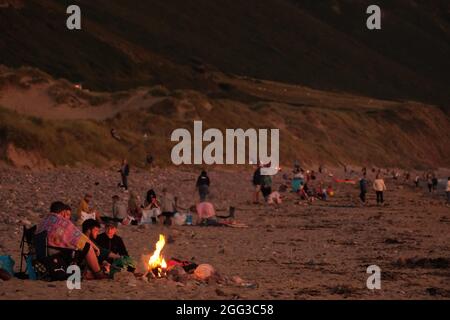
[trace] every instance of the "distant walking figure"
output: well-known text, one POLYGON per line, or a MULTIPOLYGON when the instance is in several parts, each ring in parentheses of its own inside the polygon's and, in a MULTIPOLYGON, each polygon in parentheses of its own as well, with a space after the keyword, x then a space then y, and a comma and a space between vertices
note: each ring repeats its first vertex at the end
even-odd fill
POLYGON ((124 159, 121 166, 120 170, 117 172, 120 172, 121 176, 121 185, 119 182, 119 186, 123 188, 127 191, 128 191, 128 183, 129 169, 130 171, 129 166, 126 159, 124 159))
POLYGON ((359 183, 360 187, 360 198, 363 204, 367 203, 366 202, 367 186, 368 183, 365 177, 365 176, 362 177, 359 183))
POLYGON ((377 175, 375 180, 373 184, 373 187, 376 193, 377 203, 377 205, 385 203, 384 202, 384 198, 383 194, 387 189, 384 181, 381 177, 380 175, 377 175))
POLYGON ((427 183, 428 189, 431 194, 432 191, 433 183, 432 176, 433 175, 429 174, 427 176, 427 183))
POLYGON ((419 175, 416 175, 414 182, 415 183, 415 187, 418 188, 419 186, 420 179, 419 175))

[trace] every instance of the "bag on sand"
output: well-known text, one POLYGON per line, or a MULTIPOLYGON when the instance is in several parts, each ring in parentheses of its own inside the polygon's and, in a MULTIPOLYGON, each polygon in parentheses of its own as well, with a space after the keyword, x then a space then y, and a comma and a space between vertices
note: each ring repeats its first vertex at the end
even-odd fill
POLYGON ((96 214, 95 212, 91 213, 86 213, 88 212, 81 211, 81 221, 83 222, 90 219, 96 220, 96 214))
POLYGON ((187 217, 185 214, 179 213, 178 212, 174 214, 173 220, 175 224, 176 225, 181 226, 185 224, 186 223, 187 217))
POLYGON ((64 258, 62 254, 58 254, 46 257, 42 261, 34 260, 34 268, 36 273, 37 279, 41 280, 54 281, 62 281, 67 279, 68 275, 66 272, 69 265, 67 263, 64 258))
POLYGON ((14 269, 15 261, 9 255, 7 256, 0 256, 0 269, 2 269, 6 271, 12 276, 14 275, 14 269))
POLYGON ((131 257, 125 256, 122 257, 118 259, 115 259, 111 266, 110 276, 113 278, 115 273, 123 271, 134 272, 136 269, 136 263, 131 257))

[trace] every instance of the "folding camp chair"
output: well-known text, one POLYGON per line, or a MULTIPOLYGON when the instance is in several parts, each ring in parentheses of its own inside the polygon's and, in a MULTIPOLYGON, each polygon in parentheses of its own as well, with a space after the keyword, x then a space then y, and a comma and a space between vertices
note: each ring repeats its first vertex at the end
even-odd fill
POLYGON ((82 251, 78 251, 70 249, 53 247, 48 245, 47 236, 47 232, 45 231, 36 234, 37 225, 27 229, 24 225, 22 238, 20 246, 21 252, 20 272, 16 273, 16 277, 24 279, 29 278, 30 272, 29 268, 32 264, 32 268, 37 272, 37 277, 43 279, 55 277, 53 273, 48 271, 55 269, 55 262, 63 262, 64 265, 79 264, 83 261, 90 248, 90 244, 88 242, 82 251), (23 269, 23 261, 28 268, 23 269))
POLYGON ((21 241, 20 246, 21 251, 20 272, 15 275, 20 278, 24 277, 25 273, 26 270, 23 270, 23 261, 24 263, 24 260, 26 265, 28 259, 34 255, 33 238, 37 227, 36 225, 27 229, 26 226, 23 226, 23 232, 21 241))
POLYGON ((33 241, 35 252, 35 258, 34 265, 40 275, 41 278, 52 280, 65 280, 67 276, 66 271, 67 267, 74 264, 78 265, 82 263, 90 248, 90 244, 87 242, 82 251, 72 250, 74 249, 61 248, 48 245, 47 235, 47 231, 43 231, 34 235, 33 241))

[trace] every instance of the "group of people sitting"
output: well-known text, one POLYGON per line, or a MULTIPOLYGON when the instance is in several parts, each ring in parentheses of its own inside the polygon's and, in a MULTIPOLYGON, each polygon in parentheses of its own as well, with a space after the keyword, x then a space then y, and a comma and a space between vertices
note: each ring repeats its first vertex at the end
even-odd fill
MULTIPOLYGON (((37 226, 35 233, 36 235, 45 232, 48 255, 55 257, 60 257, 62 261, 67 266, 71 264, 71 255, 67 255, 67 250, 75 252, 79 254, 83 253, 83 261, 79 264, 83 271, 83 275, 84 279, 102 279, 109 278, 111 267, 117 260, 130 259, 128 252, 123 241, 117 234, 117 223, 110 221, 104 223, 104 232, 100 235, 101 225, 96 219, 87 219, 82 223, 81 230, 71 221, 72 213, 71 207, 63 202, 58 201, 52 203, 50 207, 50 212, 37 226)), ((66 270, 60 266, 65 271, 66 270)))
MULTIPOLYGON (((301 200, 305 200, 309 202, 312 202, 317 199, 326 201, 329 196, 333 196, 334 192, 332 186, 324 187, 323 182, 316 183, 317 176, 315 172, 307 170, 306 173, 299 165, 295 165, 292 174, 293 174, 291 179, 287 174, 283 175, 285 181, 290 181, 291 186, 290 187, 292 192, 297 194, 301 200), (312 187, 315 183, 316 187, 312 187)), ((264 199, 267 204, 274 204, 278 205, 282 203, 282 198, 280 192, 284 192, 289 188, 288 185, 283 183, 280 187, 278 191, 272 191, 272 177, 268 175, 261 175, 261 168, 264 167, 259 164, 253 176, 253 183, 255 190, 253 198, 253 204, 259 204, 259 194, 261 193, 264 199)))
MULTIPOLYGON (((185 215, 178 212, 180 208, 177 203, 177 199, 163 187, 161 197, 157 197, 156 192, 152 189, 147 192, 144 203, 140 206, 139 197, 131 191, 127 207, 123 206, 118 195, 113 197, 113 203, 111 213, 102 215, 96 210, 91 209, 92 195, 87 193, 81 201, 77 211, 73 213, 70 206, 60 201, 51 204, 50 212, 37 227, 35 235, 45 231, 50 255, 57 255, 68 250, 79 253, 83 258, 79 266, 83 269, 83 279, 102 279, 109 278, 113 272, 116 265, 120 266, 129 265, 129 271, 134 271, 134 261, 129 255, 124 242, 117 232, 119 224, 126 225, 144 224, 148 223, 152 224, 161 223, 165 225, 180 224, 215 225, 223 225, 219 219, 234 218, 234 208, 230 208, 230 214, 225 217, 217 216, 213 204, 205 199, 208 193, 209 181, 206 172, 202 172, 196 184, 200 197, 200 202, 188 209, 188 215, 191 215, 190 219, 185 215), (196 219, 191 218, 196 214, 196 219)), ((69 265, 71 260, 68 255, 65 263, 69 265)))
POLYGON ((129 194, 129 198, 126 204, 117 194, 112 197, 112 207, 110 212, 105 212, 101 214, 90 206, 92 202, 92 194, 86 194, 81 201, 77 211, 71 218, 76 225, 81 226, 83 222, 89 219, 97 221, 98 223, 109 222, 119 223, 125 225, 158 224, 158 223, 170 226, 174 223, 178 225, 189 224, 200 224, 205 220, 209 220, 209 223, 216 218, 215 210, 213 204, 207 200, 209 194, 210 180, 206 171, 202 171, 197 180, 195 186, 199 195, 199 203, 189 208, 182 208, 178 202, 178 198, 171 193, 164 187, 160 196, 157 195, 154 189, 151 189, 146 192, 144 201, 142 203, 138 194, 132 190, 129 194), (196 214, 197 219, 191 219, 196 214))

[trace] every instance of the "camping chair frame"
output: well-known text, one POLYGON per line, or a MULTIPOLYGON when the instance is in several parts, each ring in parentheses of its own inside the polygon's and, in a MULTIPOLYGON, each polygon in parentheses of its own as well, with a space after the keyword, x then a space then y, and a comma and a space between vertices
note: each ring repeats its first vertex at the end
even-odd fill
POLYGON ((26 228, 26 226, 23 226, 23 232, 21 241, 20 246, 21 251, 20 272, 21 273, 23 273, 23 262, 27 260, 29 256, 33 256, 34 254, 33 238, 37 227, 36 225, 29 228, 26 228))

